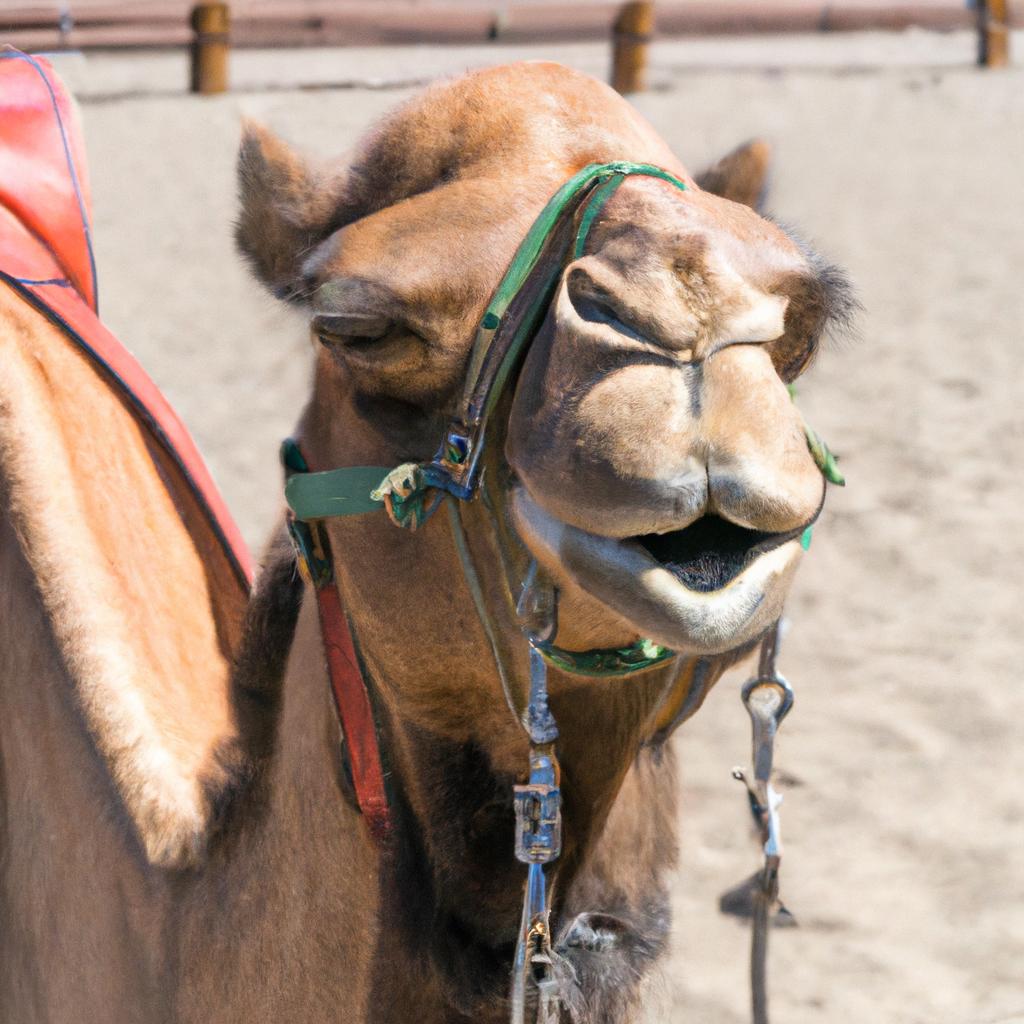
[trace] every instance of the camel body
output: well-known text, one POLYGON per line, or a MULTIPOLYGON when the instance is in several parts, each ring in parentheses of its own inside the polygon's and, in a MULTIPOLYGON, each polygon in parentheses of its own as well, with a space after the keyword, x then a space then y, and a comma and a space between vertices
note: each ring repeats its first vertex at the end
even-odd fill
MULTIPOLYGON (((437 515, 416 533, 398 532, 381 513, 328 524, 335 569, 376 705, 396 830, 383 847, 371 837, 353 799, 330 697, 316 608, 281 529, 272 537, 246 609, 216 538, 188 515, 189 498, 125 402, 55 324, 6 285, 0 291, 0 478, 2 482, 0 664, 3 830, 0 1002, 4 1018, 21 1022, 396 1022, 501 1021, 507 1014, 508 979, 526 872, 512 855, 512 787, 525 775, 527 739, 510 714, 447 520, 437 515)), ((240 246, 265 284, 298 301, 377 287, 340 267, 356 253, 372 253, 434 318, 422 337, 453 339, 422 350, 389 327, 382 336, 388 359, 370 362, 359 344, 340 354, 325 342, 297 436, 314 466, 391 465, 430 456, 467 355, 472 326, 531 219, 564 177, 593 159, 646 159, 684 177, 687 173, 638 115, 594 81, 549 65, 521 65, 436 87, 372 136, 359 164, 337 173, 310 171, 268 133, 250 128, 242 147, 240 246), (494 163, 527 146, 550 157, 529 174, 494 174, 494 163), (492 202, 502 206, 484 246, 458 241, 492 202), (500 109, 504 154, 488 153, 500 109), (443 285, 413 266, 439 266, 448 259, 443 285)), ((552 671, 552 706, 561 728, 565 848, 551 875, 557 948, 572 967, 565 984, 566 1019, 617 1023, 635 1019, 648 969, 664 949, 669 929, 667 886, 676 860, 676 775, 669 739, 687 693, 689 714, 742 648, 683 656, 631 679, 593 681, 552 671)), ((563 641, 572 648, 629 642, 638 630, 568 574, 561 582, 563 641)), ((791 277, 797 258, 746 209, 700 191, 690 177, 699 211, 769 249, 791 277)), ((508 673, 527 673, 527 653, 496 573, 481 574, 508 673)), ((465 534, 478 565, 498 559, 490 513, 477 501, 464 509, 465 534)), ((539 480, 533 439, 508 408, 508 460, 522 480, 539 480)), ((559 305, 523 374, 542 384, 558 371, 559 305)), ((808 515, 794 488, 776 502, 761 502, 766 528, 783 532, 808 515)), ((656 205, 667 200, 642 185, 615 202, 656 205)), ((718 391, 749 363, 763 377, 768 357, 740 355, 718 391)), ((714 187, 725 196, 749 170, 739 176, 720 165, 714 187)), ((807 452, 788 441, 779 449, 801 475, 807 452)), ((529 413, 567 430, 557 411, 542 402, 529 413)), ((538 482, 528 498, 537 510, 554 508, 538 482)), ((778 435, 792 436, 790 414, 779 404, 778 435)), ((359 321, 348 333, 373 339, 379 326, 359 321)), ((557 577, 559 553, 535 553, 557 577)), ((795 358, 780 342, 777 367, 795 358)))

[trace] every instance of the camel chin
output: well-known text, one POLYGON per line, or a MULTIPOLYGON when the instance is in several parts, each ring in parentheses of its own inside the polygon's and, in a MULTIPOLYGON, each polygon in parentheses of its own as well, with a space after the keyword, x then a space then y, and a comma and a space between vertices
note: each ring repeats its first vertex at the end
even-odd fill
POLYGON ((661 539, 652 537, 619 539, 589 533, 551 516, 521 485, 512 493, 512 517, 522 540, 542 565, 557 578, 564 575, 634 627, 638 633, 681 654, 702 656, 722 653, 756 640, 781 615, 784 601, 803 552, 799 530, 784 534, 758 534, 726 525, 709 525, 706 518, 661 539), (665 555, 675 541, 682 548, 694 546, 691 531, 699 544, 740 532, 751 535, 751 546, 741 551, 733 540, 728 559, 713 549, 692 556, 690 566, 669 565, 665 555))

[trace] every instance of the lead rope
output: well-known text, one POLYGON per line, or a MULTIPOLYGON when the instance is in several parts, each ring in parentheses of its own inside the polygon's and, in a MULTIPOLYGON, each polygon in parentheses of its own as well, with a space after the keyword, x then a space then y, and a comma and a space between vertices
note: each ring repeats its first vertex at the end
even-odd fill
POLYGON ((536 648, 530 647, 531 684, 529 710, 530 768, 529 782, 514 787, 515 830, 515 857, 528 867, 523 909, 513 966, 511 996, 511 1024, 525 1024, 528 982, 532 980, 538 989, 537 1024, 557 1024, 559 1013, 558 983, 555 974, 555 953, 551 942, 550 905, 544 866, 557 858, 561 849, 561 817, 558 761, 553 748, 559 732, 547 704, 546 663, 536 648))
POLYGON ((779 623, 775 622, 762 641, 757 675, 749 680, 742 689, 742 700, 751 718, 753 776, 751 780, 741 768, 733 769, 733 777, 745 784, 751 813, 758 831, 764 855, 763 868, 753 877, 750 965, 752 1024, 768 1024, 767 961, 768 938, 773 912, 787 913, 779 898, 779 872, 782 850, 778 809, 782 799, 771 784, 775 737, 778 728, 793 704, 793 691, 789 683, 775 668, 779 637, 779 623))
MULTIPOLYGON (((522 913, 513 962, 510 998, 510 1024, 525 1024, 531 981, 537 992, 536 1024, 559 1024, 561 1003, 557 973, 561 959, 552 944, 549 891, 544 867, 558 858, 561 851, 560 769, 554 747, 560 733, 548 704, 546 651, 557 632, 557 593, 531 559, 515 611, 529 645, 530 682, 526 707, 522 713, 504 666, 456 502, 449 502, 453 537, 481 624, 488 638, 509 707, 529 737, 529 782, 514 787, 515 857, 528 866, 522 913)), ((793 690, 776 668, 780 626, 777 621, 762 638, 757 674, 742 687, 741 696, 752 723, 752 779, 739 767, 732 774, 746 785, 749 807, 762 842, 764 867, 752 877, 752 925, 750 959, 752 1024, 768 1024, 767 971, 768 932, 774 911, 790 916, 779 900, 779 869, 782 851, 778 813, 781 797, 771 785, 775 734, 793 704, 793 690)))
POLYGON ((513 966, 511 992, 511 1024, 525 1024, 528 982, 533 981, 538 991, 536 1024, 557 1024, 560 1016, 559 988, 555 970, 557 955, 552 946, 549 893, 544 868, 561 853, 561 817, 560 770, 555 750, 558 728, 548 704, 546 662, 539 647, 552 639, 557 629, 557 600, 553 589, 541 581, 535 561, 528 570, 516 611, 530 645, 530 690, 525 723, 530 745, 529 756, 530 772, 527 784, 514 786, 515 834, 515 857, 528 868, 522 916, 513 966))
POLYGON ((515 858, 528 866, 523 905, 512 970, 510 998, 510 1024, 525 1024, 530 981, 538 990, 536 1024, 558 1024, 561 1009, 555 963, 559 958, 552 945, 549 893, 544 868, 559 857, 561 850, 561 816, 560 769, 554 747, 560 733, 548 703, 546 662, 541 650, 557 632, 557 598, 553 587, 542 579, 535 561, 530 563, 515 610, 529 645, 530 682, 525 708, 521 708, 495 638, 495 632, 462 523, 460 506, 452 500, 449 504, 451 530, 464 575, 489 644, 509 708, 529 739, 529 774, 527 783, 514 786, 515 858))

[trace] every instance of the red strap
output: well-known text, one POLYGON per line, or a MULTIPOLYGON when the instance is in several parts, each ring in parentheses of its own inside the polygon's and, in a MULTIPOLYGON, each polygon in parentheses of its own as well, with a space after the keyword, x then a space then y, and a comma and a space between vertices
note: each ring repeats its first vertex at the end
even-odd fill
POLYGON ((341 602, 336 583, 332 581, 316 588, 319 616, 331 687, 344 736, 357 802, 375 839, 382 842, 390 833, 391 823, 376 726, 365 681, 359 666, 351 632, 341 602))

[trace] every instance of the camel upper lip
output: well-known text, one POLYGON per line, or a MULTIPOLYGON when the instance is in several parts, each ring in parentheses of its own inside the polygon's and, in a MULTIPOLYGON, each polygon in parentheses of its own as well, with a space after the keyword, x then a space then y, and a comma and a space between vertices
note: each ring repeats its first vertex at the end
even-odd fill
POLYGON ((745 528, 713 514, 706 514, 683 529, 665 533, 640 535, 630 538, 642 548, 690 590, 707 593, 721 589, 761 555, 801 535, 810 523, 785 532, 771 532, 745 528))

